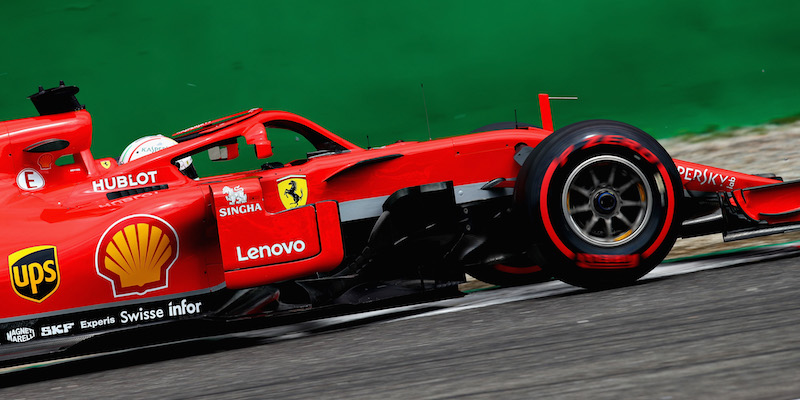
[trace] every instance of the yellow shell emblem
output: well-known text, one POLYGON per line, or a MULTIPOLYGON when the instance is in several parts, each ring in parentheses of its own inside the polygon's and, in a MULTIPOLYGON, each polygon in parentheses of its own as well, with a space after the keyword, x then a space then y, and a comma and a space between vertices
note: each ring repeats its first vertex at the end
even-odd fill
POLYGON ((168 271, 177 258, 177 236, 173 228, 163 220, 151 216, 139 215, 120 220, 109 228, 98 245, 96 263, 98 273, 113 284, 115 296, 143 293, 168 287, 168 271))
POLYGON ((308 190, 307 184, 305 176, 288 176, 278 180, 277 185, 280 199, 286 209, 290 209, 306 205, 308 190))
POLYGON ((172 255, 172 247, 169 239, 162 230, 144 223, 127 225, 120 231, 113 235, 112 240, 106 247, 105 265, 106 269, 119 275, 121 282, 121 287, 141 286, 160 280, 161 268, 172 255))

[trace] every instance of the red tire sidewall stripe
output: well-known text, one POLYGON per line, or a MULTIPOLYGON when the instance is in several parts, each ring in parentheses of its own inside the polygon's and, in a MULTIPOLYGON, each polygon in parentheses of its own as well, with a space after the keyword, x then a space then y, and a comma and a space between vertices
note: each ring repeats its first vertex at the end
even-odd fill
POLYGON ((665 186, 667 194, 667 213, 664 225, 659 235, 652 245, 647 250, 642 253, 642 258, 647 258, 655 252, 663 241, 665 240, 673 222, 673 218, 675 209, 675 199, 672 187, 672 183, 670 178, 663 163, 659 163, 658 169, 665 182, 665 186))
POLYGON ((551 162, 551 163, 546 172, 543 179, 540 191, 540 208, 542 216, 542 222, 547 233, 554 245, 566 256, 571 259, 575 259, 575 253, 570 250, 561 240, 556 233, 549 217, 549 210, 547 204, 547 196, 549 188, 549 184, 556 169, 559 165, 559 158, 551 162))

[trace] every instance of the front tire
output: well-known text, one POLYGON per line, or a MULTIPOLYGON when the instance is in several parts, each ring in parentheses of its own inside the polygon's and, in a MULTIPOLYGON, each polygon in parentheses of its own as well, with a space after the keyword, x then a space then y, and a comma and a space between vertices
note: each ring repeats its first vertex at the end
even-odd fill
POLYGON ((571 284, 591 289, 599 289, 630 284, 653 269, 668 253, 675 241, 680 225, 679 209, 682 198, 682 186, 677 169, 667 153, 656 140, 635 127, 615 121, 593 120, 567 126, 551 134, 534 149, 523 166, 515 188, 515 201, 531 228, 532 253, 537 264, 558 279, 571 284))

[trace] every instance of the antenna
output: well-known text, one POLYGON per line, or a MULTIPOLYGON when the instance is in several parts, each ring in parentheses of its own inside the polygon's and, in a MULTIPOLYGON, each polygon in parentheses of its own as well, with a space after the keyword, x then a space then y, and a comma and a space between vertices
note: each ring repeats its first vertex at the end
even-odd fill
POLYGON ((517 109, 514 110, 515 118, 515 129, 519 129, 517 115, 517 109))
POLYGON ((430 127, 426 102, 425 94, 424 90, 424 86, 421 82, 421 87, 425 112, 426 118, 426 122, 429 135, 429 140, 432 140, 431 132, 430 127))
POLYGON ((366 135, 367 145, 367 149, 368 149, 372 148, 370 146, 369 139, 369 135, 366 135))
POLYGON ((550 100, 576 100, 579 98, 575 96, 549 96, 548 94, 540 93, 538 96, 540 107, 540 111, 542 122, 542 128, 547 131, 554 132, 554 127, 550 104, 550 100))

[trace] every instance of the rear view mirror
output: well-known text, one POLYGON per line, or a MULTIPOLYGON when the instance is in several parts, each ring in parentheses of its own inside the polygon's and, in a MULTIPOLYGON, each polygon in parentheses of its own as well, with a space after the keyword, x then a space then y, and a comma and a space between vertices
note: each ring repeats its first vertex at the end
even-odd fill
POLYGON ((211 147, 208 151, 209 159, 212 161, 219 161, 232 160, 238 157, 238 146, 237 142, 232 144, 211 147))
POLYGON ((247 143, 255 146, 256 157, 260 159, 268 158, 273 155, 271 143, 267 138, 265 126, 259 123, 254 125, 247 130, 244 135, 246 142, 247 143))

